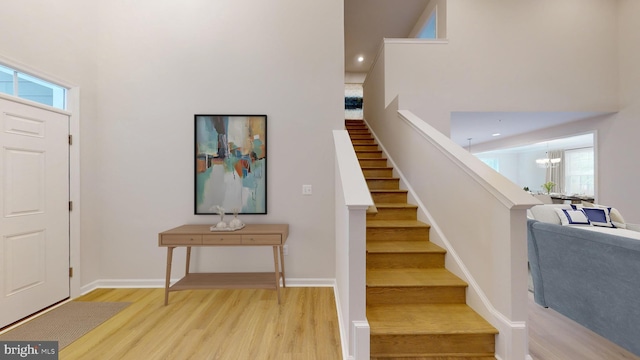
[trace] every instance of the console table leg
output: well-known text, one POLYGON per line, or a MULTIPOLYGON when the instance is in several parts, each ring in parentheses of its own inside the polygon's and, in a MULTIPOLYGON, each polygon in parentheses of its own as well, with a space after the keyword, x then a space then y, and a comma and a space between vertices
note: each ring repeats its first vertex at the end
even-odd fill
POLYGON ((165 290, 165 303, 164 301, 165 306, 168 305, 169 288, 171 272, 172 260, 172 258, 174 247, 168 247, 167 250, 167 262, 166 269, 165 290))
POLYGON ((191 248, 189 245, 186 249, 186 265, 185 276, 189 274, 191 253, 191 248))
POLYGON ((286 287, 285 278, 285 268, 284 259, 283 246, 278 246, 279 250, 280 258, 280 264, 282 277, 282 281, 283 287, 286 287))
POLYGON ((278 259, 278 246, 273 246, 274 263, 275 267, 275 272, 276 288, 278 300, 278 304, 282 303, 281 302, 280 289, 280 271, 279 269, 280 267, 278 259))

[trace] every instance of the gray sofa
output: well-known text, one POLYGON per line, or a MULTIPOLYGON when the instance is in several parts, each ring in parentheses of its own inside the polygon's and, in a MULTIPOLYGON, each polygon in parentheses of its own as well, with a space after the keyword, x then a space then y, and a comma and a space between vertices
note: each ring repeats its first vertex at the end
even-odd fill
POLYGON ((551 308, 568 317, 617 344, 640 356, 640 240, 604 233, 595 232, 575 227, 559 225, 555 223, 529 219, 527 224, 528 232, 528 258, 533 282, 535 302, 542 306, 551 308))

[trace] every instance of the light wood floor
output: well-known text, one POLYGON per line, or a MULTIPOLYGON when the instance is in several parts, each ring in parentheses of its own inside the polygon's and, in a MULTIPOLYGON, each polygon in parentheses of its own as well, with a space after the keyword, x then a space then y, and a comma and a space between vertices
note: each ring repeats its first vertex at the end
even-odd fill
MULTIPOLYGON (((335 360, 342 359, 334 296, 332 288, 284 288, 282 305, 278 306, 275 292, 271 290, 201 290, 172 292, 168 306, 163 306, 164 289, 97 289, 75 301, 124 301, 132 304, 112 318, 61 351, 59 359, 146 359, 189 360, 210 359, 284 359, 299 360, 304 359, 335 360)), ((529 301, 529 351, 534 360, 593 360, 640 359, 632 354, 550 309, 545 309, 535 304, 531 295, 529 301)))
POLYGON ((640 357, 633 354, 551 309, 542 307, 534 303, 533 295, 529 293, 528 307, 529 345, 529 352, 534 360, 612 360, 627 359, 640 360, 640 357))
POLYGON ((76 300, 79 301, 121 301, 133 303, 115 316, 61 351, 59 359, 147 359, 188 360, 209 359, 284 359, 342 359, 340 338, 333 288, 283 288, 282 293, 282 305, 278 305, 275 291, 269 290, 201 290, 171 292, 168 306, 164 306, 164 289, 98 289, 76 300))

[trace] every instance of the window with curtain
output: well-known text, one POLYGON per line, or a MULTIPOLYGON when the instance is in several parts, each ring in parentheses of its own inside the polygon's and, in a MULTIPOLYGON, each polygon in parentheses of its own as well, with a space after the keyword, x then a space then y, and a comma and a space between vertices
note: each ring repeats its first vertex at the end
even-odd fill
POLYGON ((576 194, 594 196, 594 151, 593 147, 587 147, 578 149, 566 150, 564 159, 565 163, 565 193, 571 195, 576 194))
POLYGON ((546 182, 552 181, 555 185, 552 189, 552 192, 557 193, 567 193, 565 182, 565 166, 562 164, 566 164, 565 159, 565 150, 554 150, 552 151, 548 151, 547 154, 548 158, 553 159, 560 159, 559 166, 558 164, 548 167, 547 169, 546 182))

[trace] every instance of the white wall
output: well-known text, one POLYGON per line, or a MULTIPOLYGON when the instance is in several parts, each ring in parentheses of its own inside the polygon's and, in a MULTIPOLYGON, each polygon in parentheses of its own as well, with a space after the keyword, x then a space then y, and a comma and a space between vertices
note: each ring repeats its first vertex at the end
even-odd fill
POLYGON ((364 83, 367 74, 366 73, 356 72, 346 72, 345 75, 344 83, 347 84, 360 84, 364 83))
POLYGON ((597 131, 598 180, 597 201, 620 209, 628 222, 640 222, 639 194, 635 190, 635 180, 640 174, 633 166, 627 166, 625 159, 639 151, 635 136, 640 129, 637 119, 640 115, 640 71, 636 65, 640 58, 639 25, 634 20, 640 12, 635 1, 563 0, 522 1, 490 0, 479 2, 471 0, 449 0, 447 4, 447 44, 416 44, 410 48, 404 43, 388 42, 384 50, 386 77, 384 100, 386 106, 398 96, 399 109, 409 109, 445 134, 449 133, 450 112, 455 111, 587 111, 620 113, 591 119, 591 123, 568 134, 597 131))
POLYGON ((511 152, 509 153, 490 153, 474 154, 478 159, 483 160, 496 160, 498 163, 498 172, 513 182, 517 185, 520 185, 522 181, 520 178, 520 168, 519 164, 521 163, 521 153, 511 152))
POLYGON ((385 50, 387 76, 386 105, 399 93, 399 109, 409 109, 448 136, 450 112, 455 111, 616 111, 618 106, 616 42, 616 2, 593 0, 552 0, 530 1, 490 0, 483 1, 465 0, 448 0, 447 5, 447 45, 387 43, 385 50))
POLYGON ((531 190, 529 191, 536 193, 545 190, 540 186, 546 182, 546 169, 539 168, 533 164, 535 164, 535 160, 546 156, 546 151, 541 151, 537 152, 533 151, 519 154, 519 163, 524 164, 531 164, 534 166, 522 166, 518 167, 518 176, 519 182, 517 183, 522 188, 526 186, 531 190))
MULTIPOLYGON (((97 53, 96 37, 97 33, 96 18, 99 13, 92 4, 83 0, 69 0, 54 2, 43 0, 31 0, 27 2, 6 2, 2 4, 2 12, 6 15, 0 23, 0 50, 0 56, 4 57, 35 70, 81 88, 80 110, 81 136, 74 142, 88 149, 93 142, 100 137, 99 133, 93 130, 97 113, 96 75, 97 71, 96 61, 97 53)), ((83 284, 98 277, 100 269, 99 264, 100 242, 95 235, 98 217, 80 216, 83 228, 80 269, 76 266, 75 272, 81 274, 83 284)), ((93 197, 96 192, 92 181, 93 171, 85 171, 81 176, 81 196, 85 203, 98 205, 93 197)), ((80 168, 87 169, 92 167, 92 156, 83 156, 80 161, 80 168)), ((83 208, 76 203, 75 210, 83 208)), ((78 255, 72 253, 72 258, 78 255)))
MULTIPOLYGON (((185 223, 214 223, 216 216, 193 216, 193 115, 205 113, 251 113, 268 115, 268 216, 242 216, 245 222, 290 223, 289 254, 286 258, 287 278, 334 278, 334 172, 331 129, 343 128, 343 1, 337 0, 319 2, 287 0, 270 1, 244 0, 161 2, 146 0, 132 4, 124 0, 104 2, 97 6, 84 5, 82 1, 67 0, 63 4, 32 6, 33 2, 9 4, 12 15, 0 23, 0 31, 12 34, 10 46, 0 45, 0 53, 78 83, 82 88, 83 103, 88 105, 82 119, 82 236, 85 284, 98 279, 163 279, 166 251, 157 246, 157 232, 185 223), (313 184, 313 196, 301 196, 301 184, 313 184), (43 23, 29 20, 33 11, 42 9, 43 23)), ((191 259, 195 270, 267 270, 273 267, 270 248, 197 250, 191 259)), ((181 276, 184 250, 175 255, 173 277, 181 276)))
POLYGON ((599 159, 599 184, 598 188, 599 198, 601 203, 617 207, 621 212, 627 222, 640 223, 640 193, 637 189, 640 176, 640 169, 633 165, 633 159, 640 151, 640 143, 637 138, 640 133, 640 70, 640 22, 636 21, 640 13, 640 2, 633 0, 623 0, 616 2, 618 6, 619 35, 618 39, 619 81, 620 96, 619 101, 620 111, 607 126, 600 129, 598 133, 599 159))

